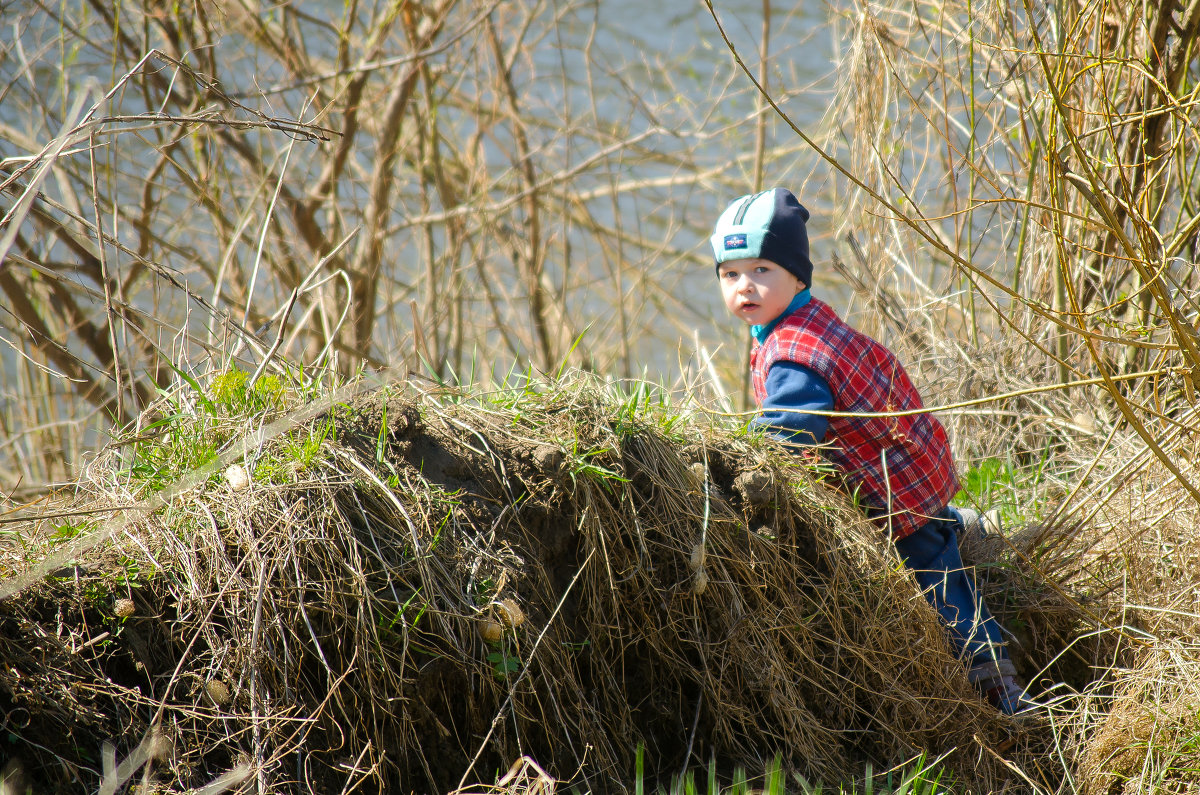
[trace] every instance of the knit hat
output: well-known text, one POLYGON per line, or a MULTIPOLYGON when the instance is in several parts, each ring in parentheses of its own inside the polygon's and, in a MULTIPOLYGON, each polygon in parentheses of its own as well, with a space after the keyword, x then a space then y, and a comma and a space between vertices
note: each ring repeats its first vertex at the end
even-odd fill
POLYGON ((805 224, 811 215, 788 189, 776 188, 764 192, 737 198, 719 217, 711 241, 718 270, 721 263, 736 259, 761 258, 776 263, 794 275, 807 286, 811 286, 812 266, 809 256, 808 238, 805 224))

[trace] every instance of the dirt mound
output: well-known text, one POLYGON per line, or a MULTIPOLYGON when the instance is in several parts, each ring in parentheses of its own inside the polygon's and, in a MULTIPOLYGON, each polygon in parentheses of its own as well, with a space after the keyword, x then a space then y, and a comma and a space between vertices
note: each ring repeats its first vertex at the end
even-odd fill
POLYGON ((160 404, 121 447, 92 464, 73 498, 47 506, 6 551, 14 575, 66 542, 106 532, 105 542, 0 604, 0 700, 10 746, 42 788, 95 786, 104 772, 103 743, 124 759, 156 726, 158 754, 143 770, 165 792, 197 787, 242 764, 263 791, 446 791, 495 778, 525 756, 556 778, 601 792, 629 788, 641 746, 649 778, 663 780, 690 765, 760 768, 773 756, 806 778, 840 782, 927 756, 938 758, 966 791, 1025 787, 1011 758, 1036 751, 1037 732, 1021 734, 977 699, 947 647, 935 617, 869 523, 814 473, 769 446, 680 414, 645 389, 619 395, 593 384, 485 396, 390 386, 332 406, 250 451, 229 471, 215 457, 282 409, 281 398, 242 383, 213 398, 160 404), (216 468, 148 514, 128 511, 195 466, 216 468))

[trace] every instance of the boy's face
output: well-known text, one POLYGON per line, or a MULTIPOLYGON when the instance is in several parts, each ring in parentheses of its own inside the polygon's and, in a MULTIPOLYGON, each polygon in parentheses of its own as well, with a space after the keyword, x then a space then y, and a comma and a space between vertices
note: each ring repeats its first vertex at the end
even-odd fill
POLYGON ((730 311, 749 325, 765 325, 776 319, 805 286, 795 275, 770 260, 757 258, 733 260, 720 264, 718 274, 724 300, 730 311))

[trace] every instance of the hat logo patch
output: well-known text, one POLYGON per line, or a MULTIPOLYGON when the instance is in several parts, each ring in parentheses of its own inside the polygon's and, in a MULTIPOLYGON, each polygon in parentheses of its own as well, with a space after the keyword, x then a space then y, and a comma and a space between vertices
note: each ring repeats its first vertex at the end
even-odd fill
POLYGON ((739 233, 724 236, 724 248, 726 251, 738 249, 747 249, 747 236, 743 233, 739 233))

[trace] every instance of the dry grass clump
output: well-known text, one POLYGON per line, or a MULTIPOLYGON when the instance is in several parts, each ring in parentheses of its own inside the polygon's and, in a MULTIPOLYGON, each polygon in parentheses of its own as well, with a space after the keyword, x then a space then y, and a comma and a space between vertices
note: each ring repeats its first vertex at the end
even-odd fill
MULTIPOLYGON (((1195 792, 1200 786, 1200 650, 1195 643, 1200 624, 1200 540, 1195 531, 1200 515, 1183 487, 1145 451, 1121 449, 1102 457, 1098 469, 1106 476, 1084 496, 1086 531, 1069 538, 1061 530, 1043 542, 1062 550, 1070 544, 1075 550, 1073 566, 1075 587, 1106 596, 1111 608, 1106 614, 1109 637, 1120 638, 1121 651, 1112 655, 1102 675, 1067 718, 1061 734, 1066 751, 1077 760, 1078 791, 1093 793, 1195 792)), ((1167 428, 1158 437, 1189 472, 1195 459, 1189 431, 1167 428)))
MULTIPOLYGON (((715 759, 719 768, 761 767, 775 754, 808 779, 850 780, 930 753, 966 788, 992 791, 1013 777, 996 750, 1012 746, 1012 727, 971 692, 930 610, 862 516, 786 456, 673 409, 660 394, 580 381, 488 395, 397 385, 329 403, 328 410, 255 446, 242 458, 248 484, 229 483, 221 454, 291 405, 288 391, 230 413, 231 402, 177 392, 159 404, 138 433, 92 465, 76 494, 20 527, 19 538, 51 545, 104 533, 104 510, 139 502, 177 476, 186 450, 201 475, 151 513, 131 512, 73 566, 36 581, 0 605, 0 693, 19 752, 47 787, 100 778, 95 752, 106 739, 131 747, 154 725, 170 741, 172 752, 149 764, 155 785, 169 792, 199 786, 236 765, 247 765, 259 791, 448 790, 495 779, 525 757, 555 778, 606 791, 629 785, 639 745, 652 778, 715 759), (211 443, 210 459, 199 464, 197 435, 211 443)), ((30 563, 10 544, 7 563, 18 576, 30 563)), ((230 394, 254 399, 256 386, 241 381, 230 394)), ((1011 753, 1027 755, 1028 735, 1011 753)))
POLYGON ((1099 696, 1080 712, 1080 717, 1093 717, 1080 723, 1085 727, 1077 739, 1080 745, 1082 791, 1089 795, 1151 792, 1174 793, 1195 792, 1200 785, 1200 676, 1196 644, 1161 644, 1156 648, 1148 650, 1136 667, 1115 672, 1112 693, 1106 697, 1099 696), (1088 716, 1089 709, 1097 710, 1099 715, 1088 716))

